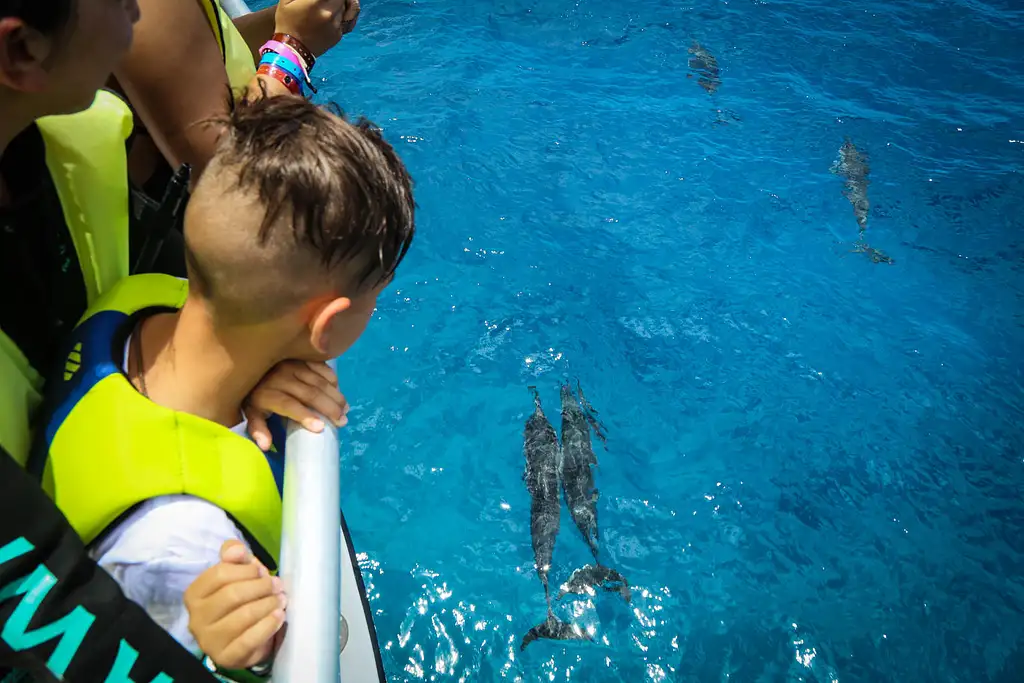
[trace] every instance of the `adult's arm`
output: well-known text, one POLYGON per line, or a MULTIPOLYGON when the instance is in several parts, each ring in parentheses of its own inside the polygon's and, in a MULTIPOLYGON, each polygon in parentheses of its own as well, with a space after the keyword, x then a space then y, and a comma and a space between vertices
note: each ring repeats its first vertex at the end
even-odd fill
POLYGON ((111 681, 160 681, 161 672, 174 681, 214 683, 217 679, 121 592, 115 580, 89 558, 83 543, 38 483, 0 448, 0 654, 0 669, 8 667, 30 672, 35 680, 49 681, 66 680, 84 683, 111 681))
MULTIPOLYGON (((132 48, 113 73, 163 155, 173 168, 185 162, 192 165, 194 183, 214 154, 218 133, 216 127, 206 126, 203 122, 227 113, 229 84, 219 45, 199 3, 193 0, 139 0, 142 19, 136 24, 132 48)), ((359 0, 281 0, 273 12, 274 26, 267 32, 269 9, 247 23, 243 22, 247 44, 254 52, 277 30, 296 36, 316 55, 320 55, 339 41, 343 33, 354 28, 359 12, 359 0), (262 41, 257 35, 258 30, 264 31, 262 41)), ((288 88, 275 79, 254 75, 248 86, 248 91, 273 97, 289 94, 288 88)))
MULTIPOLYGON (((319 12, 333 12, 337 14, 335 20, 340 22, 340 33, 330 31, 318 30, 313 26, 315 42, 306 45, 318 56, 335 44, 342 34, 352 31, 356 26, 360 10, 360 0, 340 0, 340 2, 321 2, 312 4, 319 5, 319 12)), ((277 7, 270 7, 238 17, 233 20, 236 27, 253 53, 256 62, 259 63, 259 49, 276 30, 277 7)), ((303 0, 284 0, 283 4, 287 5, 290 1, 297 5, 303 4, 303 0)), ((291 31, 296 26, 293 22, 291 31)))
MULTIPOLYGON (((193 0, 139 0, 142 18, 136 25, 131 49, 115 71, 115 77, 163 155, 174 168, 186 162, 193 166, 193 180, 197 179, 214 153, 218 136, 217 128, 202 123, 227 114, 229 82, 218 43, 201 5, 193 0)), ((289 93, 284 85, 272 79, 263 79, 268 95, 275 96, 289 93)))
POLYGON ((260 60, 259 49, 275 32, 275 21, 276 7, 273 6, 235 18, 233 22, 252 52, 256 63, 260 60))

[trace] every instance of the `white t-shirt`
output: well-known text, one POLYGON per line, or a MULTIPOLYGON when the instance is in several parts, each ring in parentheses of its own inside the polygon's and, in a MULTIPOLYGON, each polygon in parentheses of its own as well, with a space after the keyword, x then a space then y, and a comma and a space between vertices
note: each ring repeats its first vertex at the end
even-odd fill
MULTIPOLYGON (((189 495, 171 495, 151 499, 138 506, 90 550, 90 556, 119 583, 126 596, 144 608, 153 620, 167 631, 183 646, 198 655, 199 648, 188 628, 188 614, 183 602, 183 593, 202 572, 219 562, 220 548, 226 540, 236 539, 249 546, 239 529, 222 509, 204 500, 189 495)), ((231 430, 247 438, 247 423, 244 419, 231 430)), ((125 364, 128 357, 129 339, 125 346, 125 364)))

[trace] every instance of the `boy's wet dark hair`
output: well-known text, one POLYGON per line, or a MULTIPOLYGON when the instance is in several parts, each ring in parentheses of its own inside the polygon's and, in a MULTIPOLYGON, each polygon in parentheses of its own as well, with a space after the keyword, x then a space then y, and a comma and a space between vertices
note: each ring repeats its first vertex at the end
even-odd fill
POLYGON ((335 104, 323 109, 297 97, 264 98, 236 109, 230 116, 230 126, 219 151, 222 164, 240 166, 239 188, 256 191, 268 212, 259 233, 260 242, 266 242, 273 225, 288 214, 297 239, 319 250, 325 266, 333 266, 367 250, 377 254, 379 259, 367 261, 358 283, 362 285, 375 276, 379 282, 390 278, 406 253, 414 234, 414 209, 410 177, 391 145, 384 140, 378 128, 363 117, 351 124, 335 104))
POLYGON ((66 28, 72 19, 77 0, 0 0, 0 18, 11 17, 20 19, 27 24, 45 35, 52 35, 60 32, 66 28))
POLYGON ((383 139, 379 129, 364 118, 351 123, 337 107, 320 107, 298 97, 261 98, 235 108, 223 123, 225 130, 216 154, 197 185, 185 226, 190 279, 199 294, 213 301, 234 320, 250 322, 286 309, 327 281, 338 295, 352 296, 389 280, 406 254, 415 231, 411 178, 393 148, 383 139), (236 213, 245 211, 248 218, 242 219, 236 213))

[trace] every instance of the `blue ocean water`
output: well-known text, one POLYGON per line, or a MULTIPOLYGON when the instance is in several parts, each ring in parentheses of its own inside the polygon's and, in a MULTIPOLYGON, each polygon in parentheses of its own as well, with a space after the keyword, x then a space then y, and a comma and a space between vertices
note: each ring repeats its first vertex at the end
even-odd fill
MULTIPOLYGON (((900 2, 585 0, 376 0, 365 2, 359 28, 323 60, 321 95, 379 123, 417 180, 418 236, 395 284, 382 296, 372 327, 340 366, 353 421, 343 434, 343 503, 359 549, 388 673, 393 681, 865 682, 1007 683, 1024 679, 1024 502, 1024 372, 1024 211, 1024 56, 1020 35, 1024 8, 1014 0, 945 0, 900 2), (533 407, 527 386, 536 384, 557 430, 559 381, 577 377, 608 429, 607 449, 598 448, 602 553, 634 586, 630 606, 613 594, 558 602, 555 612, 592 632, 594 644, 536 643, 520 653, 520 637, 546 613, 530 544, 529 499, 523 483, 522 428, 533 407), (891 266, 851 252, 858 228, 840 178, 828 171, 847 136, 871 161, 867 242, 895 259, 891 266), (709 95, 687 65, 695 39, 717 57, 722 87, 709 95)), ((551 575, 557 585, 590 556, 565 512, 551 575)))

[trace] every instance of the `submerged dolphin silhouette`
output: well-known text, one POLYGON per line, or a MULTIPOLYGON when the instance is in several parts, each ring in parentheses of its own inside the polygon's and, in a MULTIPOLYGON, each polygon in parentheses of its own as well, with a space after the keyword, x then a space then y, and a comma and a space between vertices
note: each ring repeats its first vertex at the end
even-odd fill
POLYGON ((687 52, 693 56, 688 59, 688 66, 699 74, 698 84, 710 94, 714 94, 721 85, 720 72, 717 60, 714 55, 695 40, 687 52))
POLYGON ((543 584, 547 606, 547 616, 545 620, 528 631, 522 639, 521 650, 535 640, 543 638, 559 640, 593 640, 579 627, 559 620, 552 611, 548 577, 560 521, 559 478, 559 449, 557 437, 553 428, 543 411, 539 395, 535 387, 531 387, 536 408, 524 426, 524 454, 526 465, 523 478, 531 497, 531 536, 537 574, 543 584))
POLYGON ((834 173, 844 178, 844 189, 843 193, 853 207, 856 220, 862 237, 866 229, 870 206, 867 191, 870 182, 868 178, 870 167, 867 155, 859 150, 847 137, 839 151, 839 157, 830 169, 834 173))
POLYGON ((560 591, 559 598, 569 593, 583 593, 596 586, 601 586, 608 591, 617 591, 629 603, 631 595, 628 582, 617 570, 601 565, 598 555, 599 545, 599 531, 596 505, 599 495, 594 483, 592 467, 598 464, 590 440, 590 422, 569 385, 565 383, 561 386, 562 446, 561 484, 567 506, 574 522, 590 549, 595 563, 576 570, 560 591))

